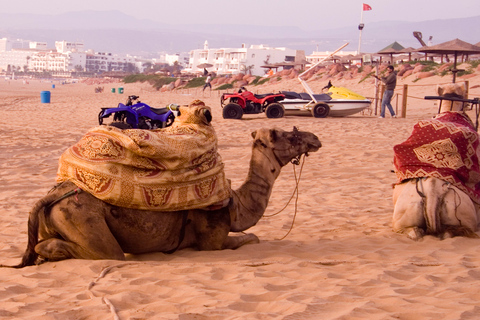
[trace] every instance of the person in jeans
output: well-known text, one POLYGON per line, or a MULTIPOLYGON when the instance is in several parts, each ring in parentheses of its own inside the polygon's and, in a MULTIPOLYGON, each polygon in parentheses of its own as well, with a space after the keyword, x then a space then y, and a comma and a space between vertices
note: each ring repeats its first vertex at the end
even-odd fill
POLYGON ((212 87, 210 81, 211 83, 211 76, 209 73, 206 79, 205 84, 202 91, 203 91, 208 87, 209 87, 211 91, 212 87))
POLYGON ((374 76, 374 77, 380 80, 384 83, 386 87, 383 96, 381 106, 381 111, 380 118, 385 118, 385 107, 388 107, 390 113, 393 119, 397 117, 393 109, 391 104, 391 100, 393 96, 396 85, 396 73, 393 66, 389 65, 387 68, 387 75, 384 77, 378 78, 380 77, 374 76))

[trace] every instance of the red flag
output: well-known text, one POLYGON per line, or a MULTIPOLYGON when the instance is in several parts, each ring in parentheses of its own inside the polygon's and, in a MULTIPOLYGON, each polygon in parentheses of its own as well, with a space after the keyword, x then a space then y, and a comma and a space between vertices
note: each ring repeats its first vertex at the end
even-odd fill
POLYGON ((372 10, 371 6, 367 4, 363 3, 363 11, 368 11, 372 10))

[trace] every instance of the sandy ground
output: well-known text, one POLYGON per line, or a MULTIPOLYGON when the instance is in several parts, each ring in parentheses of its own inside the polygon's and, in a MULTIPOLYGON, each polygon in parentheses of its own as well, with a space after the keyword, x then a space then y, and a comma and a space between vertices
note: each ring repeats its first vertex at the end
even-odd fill
MULTIPOLYGON (((237 250, 202 252, 189 249, 170 254, 156 253, 127 257, 127 262, 76 260, 47 263, 22 269, 0 269, 0 318, 25 319, 371 319, 478 319, 480 311, 480 240, 461 238, 442 240, 427 235, 423 241, 415 242, 391 231, 392 203, 392 185, 396 178, 392 172, 393 146, 405 140, 417 120, 433 117, 438 108, 434 101, 423 100, 424 95, 435 95, 435 84, 450 82, 452 77, 431 77, 420 81, 400 80, 397 88, 400 93, 403 84, 409 84, 407 118, 379 120, 374 111, 343 118, 316 119, 309 116, 289 116, 279 119, 267 119, 264 114, 245 116, 243 120, 226 120, 222 118, 218 92, 185 91, 176 94, 156 92, 146 84, 106 84, 104 93, 94 94, 94 85, 31 81, 26 85, 20 80, 0 81, 0 203, 2 210, 0 221, 0 264, 18 264, 26 246, 27 215, 32 205, 54 185, 58 158, 65 149, 77 141, 87 130, 97 125, 97 115, 101 107, 114 107, 130 94, 140 95, 142 101, 157 107, 172 103, 186 104, 197 98, 204 100, 214 111, 213 123, 218 135, 220 152, 233 188, 238 187, 246 176, 251 150, 251 132, 262 127, 276 127, 291 131, 293 126, 315 133, 324 146, 306 159, 299 187, 298 207, 293 229, 284 240, 295 216, 294 201, 278 215, 264 218, 250 230, 262 240, 259 244, 247 245, 237 250), (51 103, 40 103, 40 93, 44 90, 51 91, 51 103), (124 87, 124 94, 111 93, 111 88, 124 87)), ((293 193, 295 186, 293 165, 287 165, 276 182, 266 216, 272 215, 282 209, 293 193)), ((348 81, 334 80, 334 85, 347 87, 368 97, 374 97, 374 86, 371 80, 358 83, 359 79, 348 81)), ((253 88, 258 92, 300 89, 299 81, 291 80, 280 84, 253 88)), ((480 96, 478 76, 470 79, 471 97, 480 96)), ((316 91, 327 83, 310 83, 316 91)))

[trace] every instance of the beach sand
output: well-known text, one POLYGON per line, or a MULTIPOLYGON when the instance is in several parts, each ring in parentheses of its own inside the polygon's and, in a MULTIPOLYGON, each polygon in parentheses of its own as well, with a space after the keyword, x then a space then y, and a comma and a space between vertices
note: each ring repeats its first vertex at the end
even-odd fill
MULTIPOLYGON (((307 157, 301 175, 296 216, 295 199, 278 215, 264 218, 250 230, 260 238, 260 243, 243 246, 239 249, 209 252, 186 249, 171 254, 155 253, 127 257, 127 261, 110 261, 70 260, 17 269, 0 268, 0 318, 27 319, 223 319, 477 319, 480 312, 480 240, 459 237, 443 241, 427 235, 423 241, 415 242, 391 230, 392 204, 392 185, 397 179, 392 171, 393 146, 406 140, 417 120, 431 118, 438 110, 437 102, 423 99, 424 95, 435 95, 435 84, 451 82, 451 76, 426 78, 416 82, 400 79, 396 91, 401 92, 403 84, 409 84, 407 118, 380 119, 374 113, 340 118, 315 119, 309 116, 289 116, 279 119, 267 119, 264 114, 246 115, 243 120, 226 120, 222 118, 218 93, 191 89, 173 93, 159 93, 146 84, 105 84, 105 93, 94 93, 94 85, 31 81, 26 85, 20 80, 0 81, 0 203, 2 210, 0 221, 0 264, 17 264, 26 248, 28 213, 34 203, 54 186, 59 155, 97 124, 97 116, 101 107, 114 107, 131 94, 139 95, 142 102, 158 107, 171 103, 187 104, 198 97, 212 107, 220 153, 233 188, 240 186, 247 173, 251 151, 251 132, 261 127, 276 127, 290 131, 294 127, 315 133, 323 144, 321 149, 307 157), (40 91, 51 91, 51 103, 40 103, 40 91), (124 87, 124 94, 111 93, 113 87, 124 87), (295 219, 292 231, 282 240, 295 219)), ((293 165, 286 165, 275 184, 266 217, 280 211, 292 196, 295 186, 293 165)), ((357 80, 331 80, 335 86, 343 86, 368 97, 374 97, 373 80, 361 81, 357 80)), ((278 84, 253 87, 258 93, 301 89, 297 80, 289 80, 278 84)), ((471 98, 479 95, 480 76, 470 78, 471 98)), ((310 84, 316 92, 326 81, 310 84)))

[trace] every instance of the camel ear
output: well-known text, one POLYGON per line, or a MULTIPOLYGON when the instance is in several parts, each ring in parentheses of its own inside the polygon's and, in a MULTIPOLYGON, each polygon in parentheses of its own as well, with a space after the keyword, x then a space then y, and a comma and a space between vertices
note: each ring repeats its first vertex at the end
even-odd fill
POLYGON ((439 96, 443 96, 442 95, 444 91, 444 89, 441 85, 437 85, 437 92, 439 96))
POLYGON ((255 131, 251 132, 251 135, 254 140, 256 136, 256 133, 258 132, 255 131))

